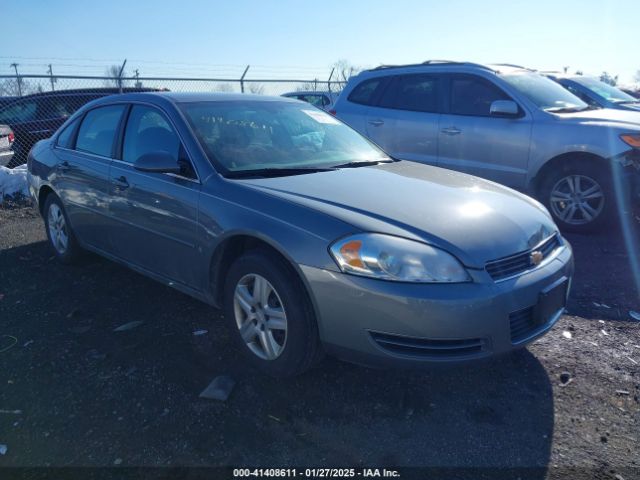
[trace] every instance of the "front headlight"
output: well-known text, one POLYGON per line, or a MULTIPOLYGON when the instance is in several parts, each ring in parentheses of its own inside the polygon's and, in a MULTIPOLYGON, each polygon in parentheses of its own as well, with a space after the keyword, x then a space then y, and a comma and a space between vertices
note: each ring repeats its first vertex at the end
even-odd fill
POLYGON ((619 137, 627 144, 635 148, 640 148, 640 134, 623 134, 619 137))
POLYGON ((334 242, 330 247, 331 254, 343 272, 363 276, 393 281, 420 283, 450 283, 467 282, 471 280, 467 272, 457 259, 447 252, 422 243, 398 237, 383 234, 371 233, 363 233, 350 236, 334 242))

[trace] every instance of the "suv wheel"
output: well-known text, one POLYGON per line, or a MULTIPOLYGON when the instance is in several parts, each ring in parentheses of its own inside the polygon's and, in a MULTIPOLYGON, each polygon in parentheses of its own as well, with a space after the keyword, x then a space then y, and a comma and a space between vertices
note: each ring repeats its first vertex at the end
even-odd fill
POLYGON ((580 233, 586 233, 601 229, 616 217, 615 202, 610 174, 603 166, 585 160, 569 162, 545 176, 540 188, 541 200, 549 210, 555 221, 562 230, 580 233))
POLYGON ((47 236, 56 257, 59 261, 65 264, 70 264, 76 262, 80 257, 82 253, 82 249, 78 244, 69 222, 61 201, 54 193, 47 196, 44 209, 44 218, 47 236))
POLYGON ((253 364, 273 377, 289 377, 302 373, 313 365, 320 356, 320 345, 315 317, 303 286, 295 273, 285 262, 266 252, 254 251, 241 256, 230 268, 225 285, 224 300, 225 315, 230 323, 240 347, 253 364))

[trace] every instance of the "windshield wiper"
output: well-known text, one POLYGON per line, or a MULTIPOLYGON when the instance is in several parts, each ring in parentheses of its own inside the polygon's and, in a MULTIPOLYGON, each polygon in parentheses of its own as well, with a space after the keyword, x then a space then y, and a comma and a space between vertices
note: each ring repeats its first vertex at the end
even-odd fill
POLYGON ((225 176, 228 178, 261 178, 268 177, 289 176, 332 171, 336 169, 330 168, 308 167, 310 168, 269 168, 234 171, 228 172, 225 176))
POLYGON ((573 107, 554 107, 546 109, 547 112, 554 113, 575 113, 590 110, 595 108, 591 107, 588 106, 583 108, 573 107))
POLYGON ((384 160, 360 161, 353 162, 349 162, 332 166, 333 169, 350 168, 356 168, 360 167, 367 166, 377 165, 381 163, 392 163, 398 161, 393 159, 384 160))

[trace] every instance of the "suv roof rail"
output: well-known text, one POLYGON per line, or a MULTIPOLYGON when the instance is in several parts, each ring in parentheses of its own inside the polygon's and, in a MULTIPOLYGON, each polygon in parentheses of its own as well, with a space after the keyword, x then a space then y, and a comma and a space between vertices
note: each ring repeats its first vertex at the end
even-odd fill
POLYGON ((487 70, 492 70, 491 68, 485 65, 480 64, 471 62, 462 61, 440 60, 434 59, 436 60, 428 60, 421 63, 409 64, 387 65, 382 65, 368 70, 372 71, 397 68, 414 67, 433 66, 448 65, 471 66, 481 68, 487 70))
POLYGON ((536 70, 525 66, 515 64, 507 63, 495 63, 490 65, 498 66, 509 67, 522 69, 534 72, 538 70, 536 70))

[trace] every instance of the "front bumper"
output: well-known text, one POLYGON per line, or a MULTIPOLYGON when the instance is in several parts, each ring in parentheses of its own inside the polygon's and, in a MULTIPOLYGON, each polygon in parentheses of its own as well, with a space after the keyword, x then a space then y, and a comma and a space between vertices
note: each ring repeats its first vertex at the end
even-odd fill
POLYGON ((566 241, 553 258, 536 269, 507 280, 494 282, 485 270, 470 271, 474 282, 461 284, 412 284, 381 281, 301 265, 316 308, 321 339, 327 352, 350 361, 371 365, 399 365, 403 366, 470 361, 506 353, 529 343, 548 331, 562 314, 566 300, 566 294, 557 309, 541 323, 527 320, 538 304, 541 293, 554 284, 566 284, 567 295, 573 273, 573 257, 570 245, 566 241))

